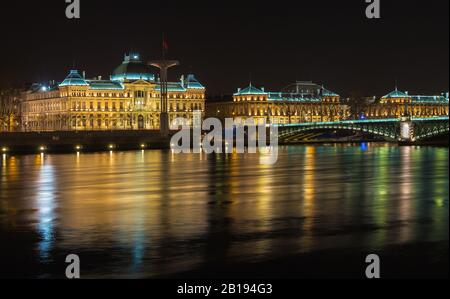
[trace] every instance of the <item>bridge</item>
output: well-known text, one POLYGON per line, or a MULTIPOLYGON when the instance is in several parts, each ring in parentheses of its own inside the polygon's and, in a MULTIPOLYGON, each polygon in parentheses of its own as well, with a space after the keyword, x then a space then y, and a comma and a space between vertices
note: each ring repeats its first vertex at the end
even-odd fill
POLYGON ((401 118, 353 120, 330 122, 303 123, 293 124, 278 124, 278 137, 281 142, 286 142, 304 134, 316 132, 326 132, 330 130, 339 131, 349 131, 365 133, 380 137, 388 141, 405 142, 414 142, 449 133, 449 116, 444 117, 424 118, 415 118, 407 117, 401 118))

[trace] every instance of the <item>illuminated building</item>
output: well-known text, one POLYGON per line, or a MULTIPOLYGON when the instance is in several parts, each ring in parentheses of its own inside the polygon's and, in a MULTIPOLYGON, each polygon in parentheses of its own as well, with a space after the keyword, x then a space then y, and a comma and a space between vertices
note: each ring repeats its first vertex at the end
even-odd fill
POLYGON ((222 103, 213 103, 208 105, 208 115, 217 117, 222 119, 227 118, 232 118, 244 121, 249 118, 253 118, 257 124, 261 122, 286 124, 307 122, 336 121, 347 119, 350 114, 349 107, 340 103, 340 96, 337 94, 328 90, 323 87, 312 82, 296 82, 286 87, 280 92, 271 92, 267 91, 263 88, 258 88, 250 84, 247 88, 240 89, 234 94, 232 102, 222 103))
POLYGON ((448 93, 437 96, 425 96, 409 95, 408 92, 403 92, 396 89, 395 90, 384 96, 374 103, 367 106, 364 110, 364 116, 368 118, 398 118, 403 116, 420 117, 424 117, 449 116, 449 97, 448 93))
MULTIPOLYGON (((158 79, 152 72, 151 68, 144 64, 136 52, 125 56, 123 63, 115 69, 109 80, 103 80, 99 77, 94 79, 87 79, 76 70, 71 70, 68 76, 60 83, 49 86, 36 84, 23 95, 22 114, 22 129, 26 131, 85 130, 159 130, 160 112, 160 85, 158 79)), ((168 82, 168 106, 169 122, 180 117, 187 119, 192 123, 194 111, 200 111, 204 114, 205 104, 205 88, 193 75, 189 75, 176 82, 168 82)))

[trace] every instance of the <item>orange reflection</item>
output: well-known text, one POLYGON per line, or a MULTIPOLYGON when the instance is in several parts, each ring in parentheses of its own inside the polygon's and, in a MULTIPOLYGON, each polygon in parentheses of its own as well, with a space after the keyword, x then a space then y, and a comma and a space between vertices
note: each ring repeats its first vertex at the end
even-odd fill
POLYGON ((311 249, 313 245, 312 228, 313 230, 314 216, 315 192, 316 192, 315 179, 315 175, 316 171, 315 167, 316 151, 316 147, 312 146, 308 146, 305 150, 305 156, 303 172, 303 204, 302 208, 304 221, 302 230, 305 236, 301 238, 301 242, 302 251, 307 251, 311 249))

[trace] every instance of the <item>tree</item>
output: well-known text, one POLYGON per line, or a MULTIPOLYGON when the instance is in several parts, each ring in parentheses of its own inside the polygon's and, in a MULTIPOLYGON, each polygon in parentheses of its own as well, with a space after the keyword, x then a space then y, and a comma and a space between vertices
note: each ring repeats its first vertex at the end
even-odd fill
POLYGON ((17 128, 18 124, 20 123, 21 111, 21 103, 20 92, 15 89, 7 89, 0 91, 0 131, 5 131, 10 132, 17 128))

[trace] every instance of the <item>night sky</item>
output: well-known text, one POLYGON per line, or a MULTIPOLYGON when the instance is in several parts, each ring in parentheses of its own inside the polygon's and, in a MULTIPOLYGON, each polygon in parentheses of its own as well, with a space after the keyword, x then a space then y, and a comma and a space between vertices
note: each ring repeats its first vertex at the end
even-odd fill
POLYGON ((169 74, 170 80, 177 80, 182 73, 194 73, 207 88, 209 94, 231 94, 239 87, 245 87, 250 81, 271 91, 276 91, 296 80, 313 80, 345 96, 355 94, 368 96, 385 94, 394 88, 397 81, 400 90, 407 90, 411 93, 436 94, 449 90, 449 0, 412 1, 408 0, 381 0, 381 20, 368 20, 365 15, 365 0, 325 1, 251 1, 247 0, 235 1, 132 1, 81 0, 81 20, 70 20, 65 17, 65 0, 37 1, 0 1, 1 13, 0 24, 2 40, 0 50, 2 61, 0 72, 0 87, 53 80, 62 80, 74 64, 81 71, 85 70, 88 77, 100 75, 107 77, 121 63, 124 53, 131 50, 140 52, 145 59, 159 59, 161 54, 161 35, 165 32, 169 46, 169 57, 179 59, 182 65, 169 74))

